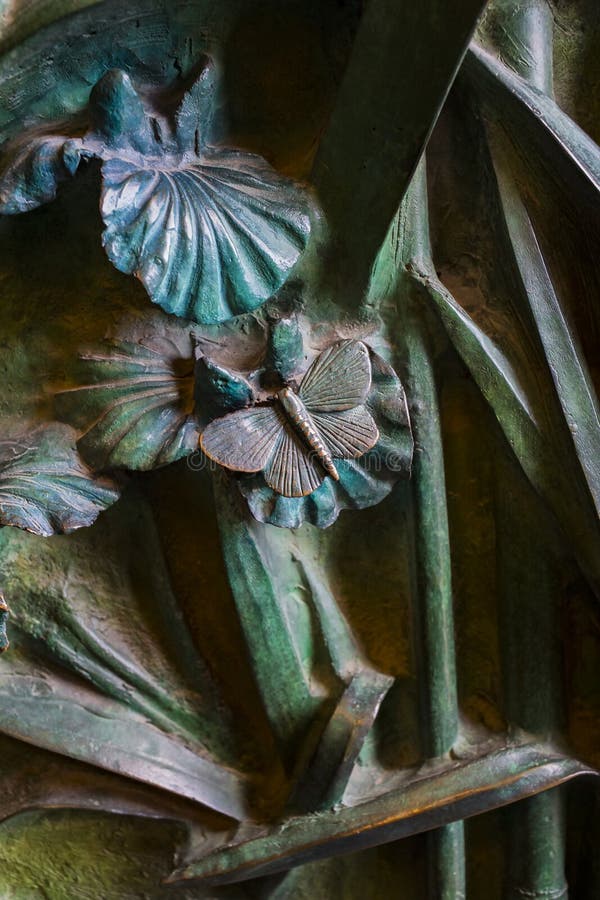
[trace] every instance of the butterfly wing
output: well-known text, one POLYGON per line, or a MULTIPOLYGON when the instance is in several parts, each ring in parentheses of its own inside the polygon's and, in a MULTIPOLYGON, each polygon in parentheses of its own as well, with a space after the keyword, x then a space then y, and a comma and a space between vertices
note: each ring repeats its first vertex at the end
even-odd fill
POLYGON ((311 413, 311 416, 331 454, 335 458, 358 458, 372 448, 377 442, 379 438, 379 431, 373 418, 365 406, 360 405, 348 410, 332 412, 311 413))
POLYGON ((278 493, 288 497, 299 497, 307 495, 319 487, 325 477, 325 473, 314 454, 304 444, 301 439, 287 426, 277 439, 277 444, 270 461, 264 470, 264 477, 267 484, 278 493))
POLYGON ((285 427, 285 421, 281 413, 274 406, 257 406, 249 408, 237 410, 211 422, 202 433, 200 440, 200 447, 207 456, 226 468, 244 472, 256 472, 264 469, 271 457, 285 427))
POLYGON ((302 380, 298 394, 309 412, 331 412, 351 409, 365 402, 371 383, 371 367, 368 349, 362 342, 351 340, 343 340, 331 345, 315 359, 302 380))

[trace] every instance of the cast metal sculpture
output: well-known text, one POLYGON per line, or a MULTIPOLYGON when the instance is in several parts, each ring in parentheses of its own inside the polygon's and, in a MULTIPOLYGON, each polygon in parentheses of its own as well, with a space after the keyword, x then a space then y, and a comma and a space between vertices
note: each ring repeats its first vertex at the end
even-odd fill
POLYGON ((344 341, 330 346, 317 357, 303 378, 297 393, 288 385, 277 392, 274 404, 235 411, 211 423, 203 432, 200 443, 202 449, 209 457, 229 469, 248 472, 265 471, 265 481, 274 491, 287 497, 305 496, 318 488, 327 474, 337 482, 340 477, 332 459, 360 458, 378 442, 379 434, 375 421, 365 405, 371 385, 371 369, 368 350, 365 345, 357 341, 344 341))
POLYGON ((110 260, 121 271, 139 277, 153 301, 166 311, 202 323, 217 323, 255 308, 276 292, 305 246, 310 231, 309 204, 301 189, 274 171, 263 158, 212 144, 218 136, 218 88, 214 62, 206 56, 196 64, 194 73, 166 101, 149 87, 136 92, 127 73, 117 69, 107 72, 92 89, 84 115, 87 128, 81 137, 82 113, 72 122, 61 123, 64 134, 56 135, 46 126, 43 133, 22 134, 6 147, 0 179, 0 214, 26 212, 55 198, 59 183, 76 172, 81 160, 102 159, 101 213, 105 224, 103 243, 110 260))
MULTIPOLYGON (((185 893, 193 880, 222 884, 287 872, 257 889, 286 899, 303 890, 304 863, 429 832, 373 861, 359 855, 361 875, 332 887, 310 875, 314 897, 390 896, 380 860, 394 871, 393 889, 425 896, 425 846, 431 899, 463 897, 479 819, 465 837, 465 818, 509 805, 510 835, 486 866, 469 870, 474 897, 505 880, 509 896, 566 897, 561 783, 600 771, 599 747, 589 726, 600 709, 594 674, 600 655, 593 638, 600 570, 598 409, 586 362, 597 326, 584 328, 576 299, 593 283, 599 150, 552 99, 552 23, 545 0, 494 0, 471 41, 484 0, 467 0, 450 14, 444 2, 341 4, 310 0, 281 14, 278 3, 131 0, 108 0, 36 37, 0 60, 0 189, 6 371, 0 450, 0 524, 0 575, 10 607, 11 649, 1 657, 0 752, 6 761, 0 819, 35 808, 91 809, 183 824, 189 833, 185 855, 153 872, 147 893, 165 876, 185 893), (97 249, 96 182, 100 175, 104 246, 115 272, 97 249)), ((579 861, 590 858, 577 827, 571 842, 579 861)), ((6 648, 6 602, 0 602, 0 649, 6 648)), ((599 890, 598 871, 574 881, 599 890)))

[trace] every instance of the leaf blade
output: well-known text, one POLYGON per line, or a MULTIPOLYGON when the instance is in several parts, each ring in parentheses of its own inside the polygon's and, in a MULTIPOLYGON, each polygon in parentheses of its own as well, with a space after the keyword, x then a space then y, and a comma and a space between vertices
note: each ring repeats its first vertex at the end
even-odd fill
POLYGON ((332 227, 336 264, 350 297, 359 303, 370 268, 396 210, 406 191, 462 60, 479 16, 485 4, 479 0, 468 0, 455 9, 450 23, 443 0, 427 0, 418 4, 399 4, 393 0, 376 0, 368 4, 362 19, 329 127, 322 140, 313 173, 323 208, 332 227))
POLYGON ((69 427, 54 424, 40 427, 29 434, 0 442, 0 524, 14 526, 42 536, 69 532, 91 525, 100 513, 118 499, 119 493, 116 485, 109 479, 95 477, 79 458, 74 447, 74 433, 69 427))

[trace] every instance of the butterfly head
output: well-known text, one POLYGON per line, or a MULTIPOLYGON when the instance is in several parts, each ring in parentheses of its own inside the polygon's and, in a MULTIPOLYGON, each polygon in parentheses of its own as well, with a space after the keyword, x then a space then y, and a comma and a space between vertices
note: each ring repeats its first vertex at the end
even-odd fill
POLYGON ((283 379, 279 372, 273 369, 268 369, 261 374, 260 379, 260 387, 275 398, 279 396, 280 392, 287 387, 295 388, 295 382, 291 379, 283 379))

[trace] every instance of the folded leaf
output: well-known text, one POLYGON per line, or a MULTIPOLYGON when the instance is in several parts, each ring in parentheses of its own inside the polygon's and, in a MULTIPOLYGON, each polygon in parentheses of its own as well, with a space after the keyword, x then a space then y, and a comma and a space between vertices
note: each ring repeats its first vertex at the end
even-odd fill
POLYGON ((238 840, 190 861, 187 865, 173 872, 167 882, 175 883, 204 878, 209 884, 225 884, 271 874, 317 859, 326 847, 329 854, 351 852, 393 841, 515 801, 558 785, 578 776, 597 775, 596 771, 575 759, 560 755, 541 744, 527 743, 523 740, 461 763, 452 760, 426 774, 422 773, 397 789, 388 791, 349 808, 342 807, 315 814, 297 817, 254 834, 241 835, 238 840))
POLYGON ((524 304, 528 311, 542 346, 564 421, 564 434, 573 445, 580 469, 597 512, 600 514, 600 412, 596 395, 579 342, 562 309, 524 201, 500 144, 492 142, 492 151, 498 187, 518 281, 524 304))
POLYGON ((19 668, 18 655, 9 653, 3 659, 4 670, 0 690, 0 711, 4 733, 36 745, 129 777, 193 800, 235 819, 242 819, 250 815, 247 803, 248 780, 242 775, 188 749, 179 741, 119 704, 80 684, 75 687, 69 678, 62 678, 53 667, 36 666, 35 674, 24 674, 19 668))
POLYGON ((67 533, 92 524, 99 514, 118 499, 119 493, 115 484, 108 479, 95 477, 79 458, 74 446, 75 434, 69 427, 53 424, 44 426, 13 439, 5 439, 0 442, 0 524, 18 527, 39 535, 47 536, 58 533, 67 533))
POLYGON ((216 504, 224 558, 233 595, 267 716, 282 755, 296 754, 299 739, 321 704, 321 700, 311 693, 310 674, 302 664, 301 635, 290 625, 289 604, 295 594, 298 582, 296 570, 290 564, 290 555, 280 532, 272 533, 243 513, 243 506, 234 486, 220 472, 215 479, 216 504))
POLYGON ((534 487, 548 504, 572 542, 578 559, 594 585, 600 585, 600 567, 599 563, 600 531, 597 518, 582 500, 579 482, 573 478, 564 455, 564 447, 546 417, 540 397, 536 397, 535 412, 532 402, 524 392, 516 374, 499 348, 485 335, 474 321, 456 302, 435 276, 424 273, 413 272, 409 277, 417 291, 426 289, 427 295, 439 314, 450 339, 489 404, 521 466, 534 487))
POLYGON ((25 139, 16 141, 5 148, 0 173, 0 214, 14 214, 29 211, 54 199, 56 195, 59 183, 75 173, 80 161, 80 142, 63 136, 49 135, 38 137, 27 135, 25 139))
MULTIPOLYGON (((220 691, 218 679, 205 663, 171 584, 171 574, 154 521, 152 504, 134 490, 92 529, 84 530, 67 542, 42 540, 7 529, 2 532, 1 577, 13 609, 12 649, 5 660, 0 696, 4 732, 39 746, 168 791, 242 820, 251 816, 252 780, 237 768, 254 768, 257 756, 245 730, 239 727, 239 708, 231 710, 220 691)), ((239 647, 229 640, 226 664, 239 672, 239 647)), ((201 602, 205 599, 201 577, 195 589, 201 602)))
POLYGON ((500 120, 512 138, 529 159, 532 168, 538 173, 541 161, 546 164, 551 186, 559 184, 570 199, 575 195, 579 204, 598 222, 598 193, 600 189, 600 150, 595 142, 564 112, 552 98, 523 79, 491 54, 472 43, 465 60, 464 73, 478 94, 493 111, 491 121, 500 120))

